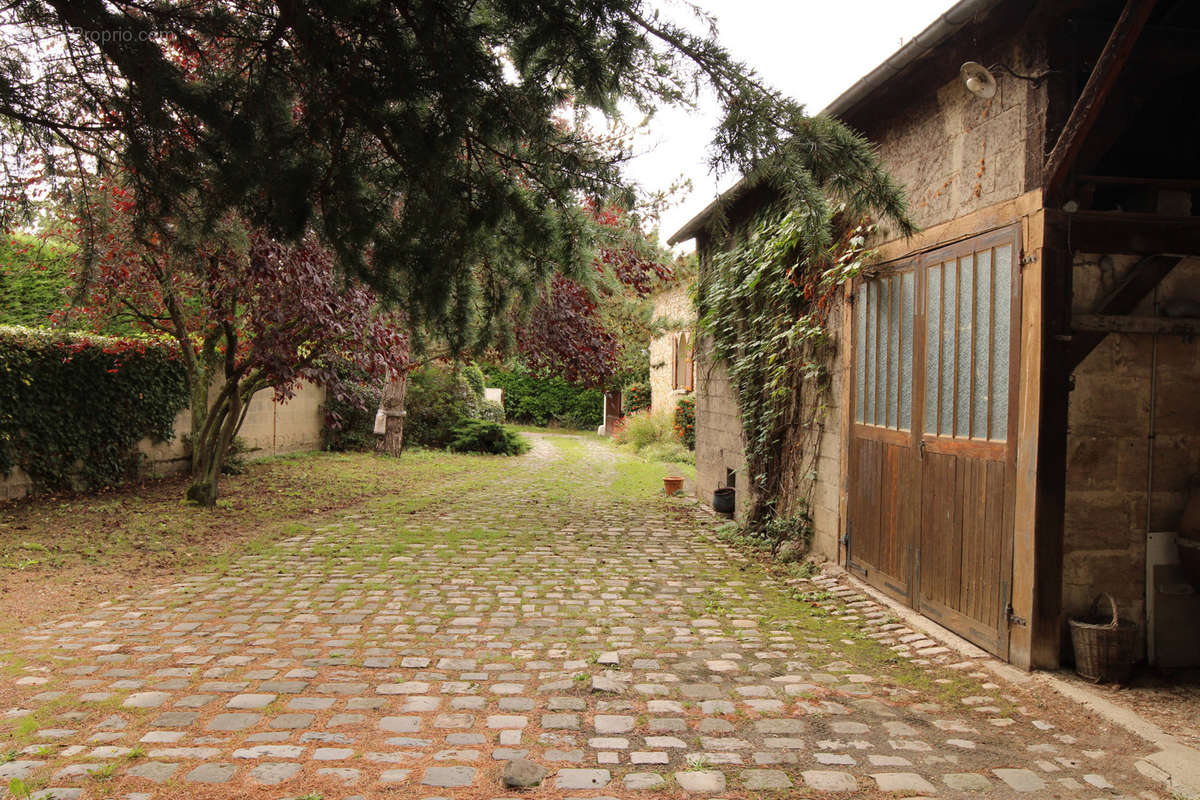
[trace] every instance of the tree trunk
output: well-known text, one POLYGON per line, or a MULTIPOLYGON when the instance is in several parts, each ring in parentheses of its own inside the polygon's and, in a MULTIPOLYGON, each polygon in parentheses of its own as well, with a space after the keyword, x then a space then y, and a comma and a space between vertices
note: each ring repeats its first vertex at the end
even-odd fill
POLYGON ((377 451, 394 456, 400 456, 402 451, 405 413, 405 401, 407 389, 407 373, 396 373, 385 383, 380 406, 386 415, 386 430, 377 443, 377 451))
POLYGON ((235 378, 227 382, 213 407, 208 410, 204 426, 200 432, 193 434, 192 484, 187 491, 187 500, 209 508, 215 506, 218 496, 218 483, 226 456, 244 417, 242 394, 239 379, 235 378))

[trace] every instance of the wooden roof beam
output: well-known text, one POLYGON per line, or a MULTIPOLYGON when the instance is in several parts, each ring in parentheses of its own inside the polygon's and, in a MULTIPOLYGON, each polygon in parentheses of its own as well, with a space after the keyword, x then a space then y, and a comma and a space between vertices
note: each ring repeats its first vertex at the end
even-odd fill
MULTIPOLYGON (((1128 314, 1162 281, 1181 260, 1181 256, 1156 255, 1145 258, 1135 264, 1114 288, 1098 302, 1090 317, 1101 317, 1128 314)), ((1104 338, 1108 331, 1082 330, 1076 326, 1066 353, 1066 370, 1071 373, 1104 338)))
POLYGON ((1175 335, 1191 338, 1200 335, 1200 319, 1192 318, 1179 318, 1144 316, 1078 314, 1072 317, 1072 330, 1103 333, 1109 332, 1146 334, 1175 335))
POLYGON ((1043 174, 1044 193, 1050 201, 1056 204, 1063 189, 1066 176, 1072 168, 1084 143, 1100 115, 1108 96, 1127 62, 1135 44, 1154 8, 1157 0, 1128 0, 1109 37, 1046 162, 1043 174))

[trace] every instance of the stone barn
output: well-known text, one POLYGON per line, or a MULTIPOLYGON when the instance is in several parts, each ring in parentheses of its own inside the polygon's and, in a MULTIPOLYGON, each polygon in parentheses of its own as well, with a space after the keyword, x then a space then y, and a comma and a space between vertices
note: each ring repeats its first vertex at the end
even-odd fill
MULTIPOLYGON (((873 269, 849 286, 828 324, 838 342, 829 367, 836 387, 822 433, 814 496, 814 548, 884 592, 986 649, 1024 668, 1055 667, 1071 658, 1066 619, 1086 611, 1103 591, 1141 628, 1140 650, 1163 665, 1200 662, 1200 549, 1200 399, 1200 257, 1200 4, 1187 0, 963 0, 824 109, 875 141, 887 168, 905 186, 919 233, 909 238, 881 230, 873 269)), ((697 490, 703 500, 727 482, 746 495, 737 397, 701 343, 697 353, 697 490)), ((695 238, 702 270, 769 198, 739 185, 673 236, 672 243, 695 238), (729 227, 712 224, 726 213, 729 227)))

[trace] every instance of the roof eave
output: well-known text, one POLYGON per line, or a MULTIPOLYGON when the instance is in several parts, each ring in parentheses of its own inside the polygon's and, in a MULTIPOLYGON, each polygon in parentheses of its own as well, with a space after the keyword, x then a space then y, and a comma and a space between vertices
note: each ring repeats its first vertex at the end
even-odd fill
MULTIPOLYGON (((919 34, 911 39, 877 67, 846 90, 819 113, 839 118, 854 108, 872 93, 882 87, 928 53, 948 40, 977 15, 988 11, 1005 0, 960 0, 919 34)), ((745 177, 713 201, 669 238, 668 245, 674 245, 695 238, 707 227, 712 216, 721 204, 734 200, 745 188, 745 177)))

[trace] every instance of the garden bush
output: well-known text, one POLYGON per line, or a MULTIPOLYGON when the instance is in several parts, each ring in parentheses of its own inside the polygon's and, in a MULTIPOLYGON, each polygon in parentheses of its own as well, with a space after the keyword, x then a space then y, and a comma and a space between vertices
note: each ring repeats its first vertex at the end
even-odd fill
POLYGON ((74 489, 85 490, 115 485, 135 475, 140 461, 137 445, 143 437, 165 442, 172 437, 175 417, 188 403, 186 375, 174 348, 147 338, 115 338, 23 328, 0 326, 0 475, 8 476, 18 466, 32 479, 35 491, 74 489))
POLYGON ((326 449, 334 451, 363 451, 373 449, 376 442, 374 431, 375 416, 381 401, 382 389, 381 380, 370 379, 365 376, 353 377, 342 376, 342 387, 346 393, 345 397, 328 396, 325 404, 326 420, 325 437, 326 449))
POLYGON ((463 368, 462 372, 463 376, 474 393, 479 400, 483 400, 485 393, 485 377, 481 368, 474 364, 471 364, 463 368))
POLYGON ((504 389, 504 405, 507 421, 544 426, 550 424, 579 429, 594 429, 603 421, 603 392, 597 389, 584 389, 573 385, 559 377, 537 378, 522 368, 516 367, 508 370, 494 369, 487 371, 489 384, 504 389))
POLYGON ((452 429, 464 420, 478 417, 481 403, 462 372, 446 367, 430 365, 410 373, 405 404, 406 413, 404 438, 407 444, 438 448, 446 448, 452 439, 452 429))
POLYGON ((647 410, 625 416, 614 434, 614 440, 620 445, 625 446, 647 460, 654 461, 686 463, 695 464, 694 455, 679 441, 674 432, 672 415, 665 411, 654 413, 647 410))
POLYGON ((468 419, 460 422, 452 428, 449 449, 455 452, 472 452, 502 455, 518 455, 528 451, 529 445, 525 439, 515 432, 508 429, 501 424, 481 419, 468 419))
POLYGON ((690 450, 695 450, 695 400, 693 396, 686 396, 679 399, 674 412, 674 431, 678 439, 690 450))
POLYGON ((479 411, 479 418, 485 420, 498 423, 505 423, 505 408, 501 403, 484 399, 480 404, 479 411))
POLYGON ((628 386, 625 391, 625 414, 634 414, 651 407, 651 389, 649 384, 641 383, 636 383, 628 386))

